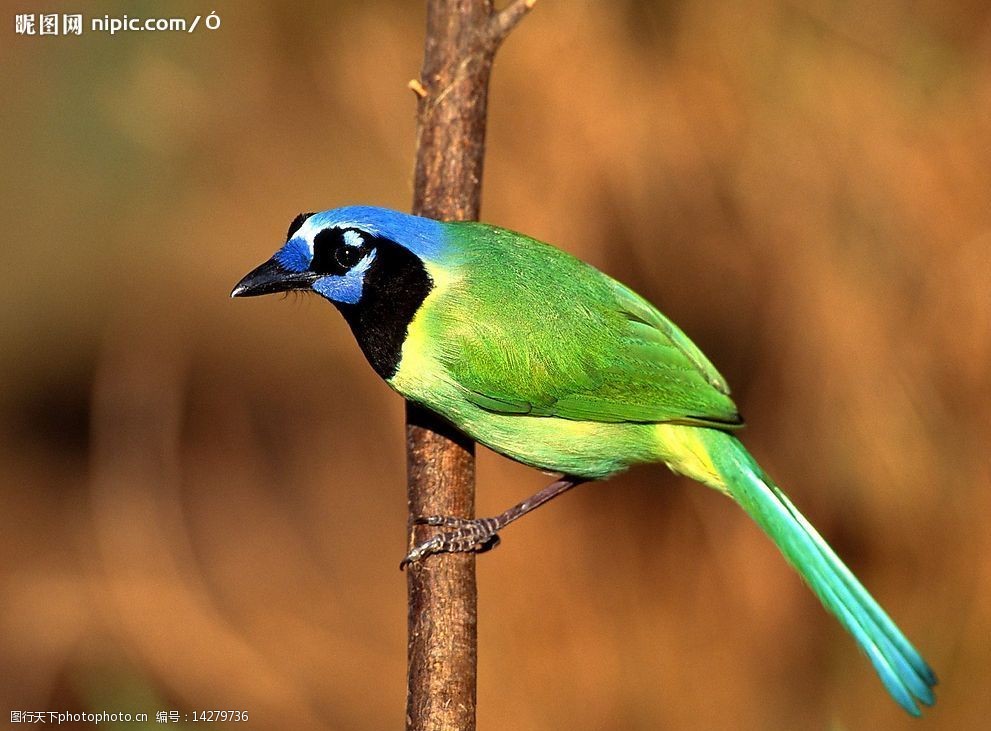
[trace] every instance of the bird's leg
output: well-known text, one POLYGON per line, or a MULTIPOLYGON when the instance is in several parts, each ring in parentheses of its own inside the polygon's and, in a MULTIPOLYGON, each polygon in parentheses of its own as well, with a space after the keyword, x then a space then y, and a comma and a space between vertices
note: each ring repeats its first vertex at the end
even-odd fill
POLYGON ((564 476, 525 500, 494 517, 469 519, 446 516, 424 516, 415 518, 413 523, 453 529, 436 535, 417 544, 400 563, 401 569, 434 553, 453 552, 485 552, 495 547, 501 541, 497 533, 512 522, 575 486, 586 480, 576 477, 564 476))

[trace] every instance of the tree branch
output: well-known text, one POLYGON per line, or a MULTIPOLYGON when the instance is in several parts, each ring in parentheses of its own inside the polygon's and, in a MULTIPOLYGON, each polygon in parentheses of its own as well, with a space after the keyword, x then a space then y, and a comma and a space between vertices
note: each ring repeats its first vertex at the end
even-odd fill
MULTIPOLYGON (((414 177, 413 213, 440 219, 478 219, 484 151, 488 83, 494 56, 499 44, 532 6, 536 0, 515 0, 499 12, 494 11, 491 0, 427 0, 427 26, 422 76, 408 85, 417 95, 417 156, 414 177)), ((475 730, 477 636, 477 598, 474 554, 436 554, 408 567, 408 686, 406 727, 408 731, 475 730)), ((410 548, 436 529, 413 525, 413 518, 430 514, 474 518, 474 443, 440 418, 409 402, 407 406, 407 451, 410 548)))
POLYGON ((538 0, 514 0, 502 10, 493 14, 489 27, 490 38, 498 46, 534 6, 538 0))

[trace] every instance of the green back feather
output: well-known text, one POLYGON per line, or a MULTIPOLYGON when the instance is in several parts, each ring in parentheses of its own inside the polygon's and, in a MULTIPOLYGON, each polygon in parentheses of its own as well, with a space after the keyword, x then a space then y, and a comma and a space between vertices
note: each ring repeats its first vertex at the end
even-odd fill
POLYGON ((475 222, 446 224, 456 253, 448 264, 454 276, 440 299, 431 302, 429 315, 439 332, 441 363, 469 401, 488 411, 600 422, 667 422, 714 425, 724 428, 742 424, 724 379, 686 335, 645 300, 621 284, 569 254, 531 238, 475 222))

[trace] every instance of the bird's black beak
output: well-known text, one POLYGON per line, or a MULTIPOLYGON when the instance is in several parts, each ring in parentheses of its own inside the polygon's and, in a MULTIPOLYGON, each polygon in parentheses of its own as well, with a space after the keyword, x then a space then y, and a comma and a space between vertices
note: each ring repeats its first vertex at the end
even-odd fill
POLYGON ((288 291, 309 289, 316 277, 312 272, 294 272, 287 269, 280 264, 273 258, 260 265, 242 278, 232 290, 231 297, 239 297, 254 296, 288 291))

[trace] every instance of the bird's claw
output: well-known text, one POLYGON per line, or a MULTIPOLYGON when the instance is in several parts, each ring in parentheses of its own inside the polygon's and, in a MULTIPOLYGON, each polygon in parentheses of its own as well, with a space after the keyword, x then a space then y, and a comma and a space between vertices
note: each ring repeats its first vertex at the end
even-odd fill
POLYGON ((424 516, 413 519, 415 524, 454 528, 431 537, 414 546, 400 564, 400 570, 405 569, 409 565, 433 554, 452 552, 458 553, 467 552, 483 553, 497 546, 500 541, 497 531, 500 527, 495 519, 468 519, 445 516, 424 516))
POLYGON ((418 516, 413 519, 413 523, 417 525, 425 525, 441 527, 460 528, 478 521, 475 519, 461 518, 452 516, 432 515, 427 516, 418 516))

